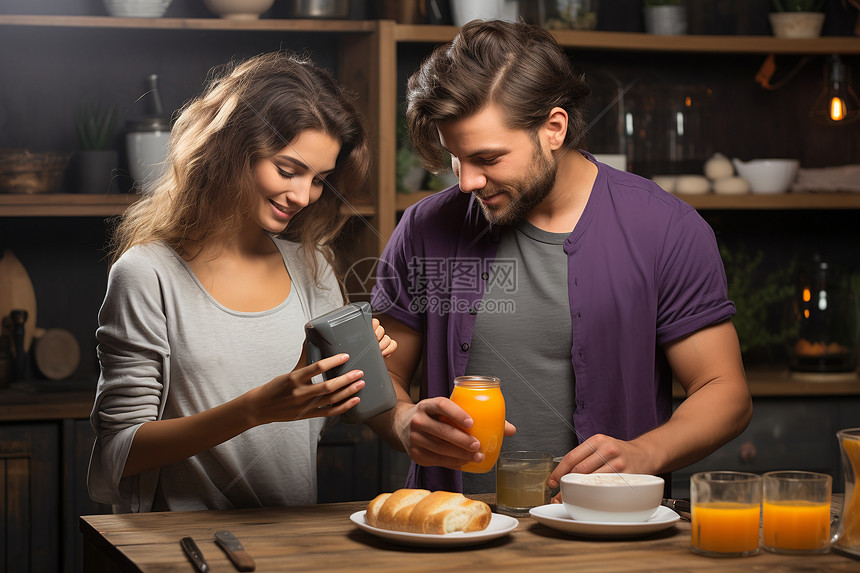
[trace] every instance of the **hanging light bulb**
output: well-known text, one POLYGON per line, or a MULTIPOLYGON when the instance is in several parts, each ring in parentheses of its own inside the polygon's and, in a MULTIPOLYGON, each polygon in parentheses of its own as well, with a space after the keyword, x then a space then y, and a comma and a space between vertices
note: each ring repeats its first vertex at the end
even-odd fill
POLYGON ((845 119, 845 106, 844 102, 841 98, 837 97, 832 97, 830 107, 830 116, 831 120, 835 121, 839 121, 845 119))
POLYGON ((848 69, 837 54, 828 57, 824 72, 824 86, 810 114, 814 118, 832 125, 839 125, 849 123, 860 118, 860 101, 850 84, 848 69))

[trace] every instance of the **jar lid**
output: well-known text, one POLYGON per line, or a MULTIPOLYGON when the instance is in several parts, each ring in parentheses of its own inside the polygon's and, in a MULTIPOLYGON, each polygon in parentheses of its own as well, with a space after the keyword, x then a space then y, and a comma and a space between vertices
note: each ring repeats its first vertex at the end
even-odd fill
POLYGON ((479 389, 500 387, 500 378, 489 376, 466 375, 464 376, 455 377, 454 381, 454 385, 466 388, 470 388, 479 389))
POLYGON ((126 125, 127 132, 143 132, 166 131, 170 131, 170 123, 168 117, 154 116, 152 117, 141 117, 127 120, 126 125))

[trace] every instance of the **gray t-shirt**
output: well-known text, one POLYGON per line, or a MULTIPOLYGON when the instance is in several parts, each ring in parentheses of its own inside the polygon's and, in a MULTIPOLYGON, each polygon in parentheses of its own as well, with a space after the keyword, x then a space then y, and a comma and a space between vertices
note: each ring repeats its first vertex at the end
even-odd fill
MULTIPOLYGON (((517 427, 517 434, 504 439, 501 451, 534 450, 549 453, 555 457, 563 455, 578 444, 572 422, 574 403, 574 375, 571 358, 572 335, 567 283, 567 258, 562 245, 569 234, 545 232, 526 221, 515 226, 501 228, 500 243, 473 332, 466 374, 495 376, 499 378, 506 405, 506 419, 517 427)), ((464 493, 487 493, 495 491, 495 472, 482 474, 463 473, 464 493)))
POLYGON ((90 467, 88 483, 92 499, 116 505, 116 511, 218 509, 307 504, 316 501, 316 448, 326 419, 318 418, 260 425, 211 449, 156 471, 120 478, 135 432, 145 421, 186 416, 218 406, 293 369, 301 355, 305 322, 344 304, 334 273, 320 255, 320 286, 315 285, 299 245, 274 238, 292 280, 292 288, 281 304, 263 312, 238 312, 222 306, 205 290, 186 263, 163 242, 137 246, 125 253, 111 269, 106 297, 100 313, 97 335, 101 374, 91 421, 97 436, 90 467))

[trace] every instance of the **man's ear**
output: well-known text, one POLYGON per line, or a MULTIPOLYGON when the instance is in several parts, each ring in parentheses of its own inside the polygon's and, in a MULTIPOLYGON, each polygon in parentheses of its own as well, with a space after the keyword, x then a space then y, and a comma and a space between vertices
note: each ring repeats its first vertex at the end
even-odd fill
POLYGON ((544 134, 551 151, 555 151, 563 147, 568 127, 568 114, 562 107, 555 107, 550 111, 546 121, 542 128, 544 134))

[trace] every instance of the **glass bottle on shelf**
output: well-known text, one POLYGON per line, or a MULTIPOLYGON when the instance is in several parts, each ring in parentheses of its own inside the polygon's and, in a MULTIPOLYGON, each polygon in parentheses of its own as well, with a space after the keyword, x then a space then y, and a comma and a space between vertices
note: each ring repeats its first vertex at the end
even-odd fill
POLYGON ((817 254, 810 263, 799 273, 797 286, 792 300, 790 319, 794 322, 796 335, 788 340, 789 366, 792 372, 825 374, 834 373, 853 373, 857 367, 858 331, 858 304, 850 283, 850 277, 840 272, 817 254))

